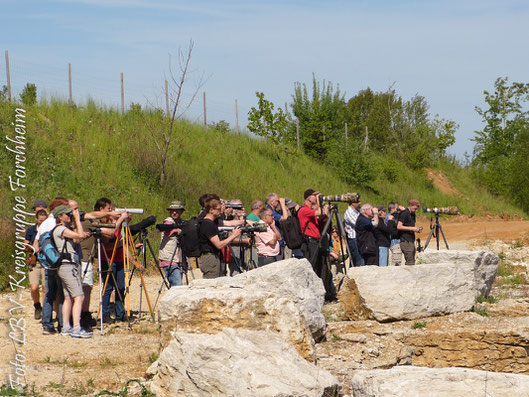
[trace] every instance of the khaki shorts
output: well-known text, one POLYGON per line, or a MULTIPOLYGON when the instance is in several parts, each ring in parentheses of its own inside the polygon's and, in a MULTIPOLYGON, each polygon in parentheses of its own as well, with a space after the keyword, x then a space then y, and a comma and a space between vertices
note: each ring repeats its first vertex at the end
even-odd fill
POLYGON ((219 258, 213 254, 208 253, 200 256, 199 259, 199 267, 203 274, 203 279, 208 279, 220 277, 221 269, 221 264, 219 258))
POLYGON ((42 286, 45 287, 45 279, 44 268, 37 262, 36 266, 29 270, 29 279, 30 285, 39 285, 39 282, 41 282, 42 286))
POLYGON ((74 263, 68 262, 63 262, 58 271, 58 275, 61 280, 63 288, 64 296, 69 296, 73 298, 84 295, 82 288, 81 280, 80 265, 74 263))

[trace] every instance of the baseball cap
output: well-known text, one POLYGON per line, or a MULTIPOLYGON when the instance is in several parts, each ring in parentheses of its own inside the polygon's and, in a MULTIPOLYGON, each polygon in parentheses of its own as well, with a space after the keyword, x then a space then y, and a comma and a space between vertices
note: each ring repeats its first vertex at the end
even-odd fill
POLYGON ((43 200, 37 200, 33 205, 32 209, 34 209, 38 207, 48 208, 47 207, 47 205, 45 201, 43 200))
POLYGON ((319 194, 319 192, 312 189, 307 189, 304 193, 304 197, 305 201, 309 196, 316 194, 319 194))
POLYGON ((64 214, 68 214, 72 213, 72 209, 64 205, 59 205, 54 209, 52 213, 55 218, 56 218, 60 215, 64 214))
POLYGON ((382 211, 387 212, 387 209, 382 205, 380 205, 376 207, 379 212, 382 211))

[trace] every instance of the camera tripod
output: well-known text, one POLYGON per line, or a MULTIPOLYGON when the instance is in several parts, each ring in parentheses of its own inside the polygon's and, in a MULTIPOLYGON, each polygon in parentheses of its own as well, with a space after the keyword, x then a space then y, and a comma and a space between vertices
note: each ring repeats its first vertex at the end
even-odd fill
MULTIPOLYGON (((123 243, 124 268, 125 276, 125 294, 124 292, 125 310, 130 327, 130 282, 132 278, 131 266, 134 265, 134 268, 138 268, 141 281, 140 287, 145 293, 152 319, 155 319, 154 313, 143 276, 143 269, 138 257, 131 232, 128 223, 123 222, 121 229, 121 239, 116 239, 110 261, 108 263, 109 267, 104 286, 102 291, 105 291, 109 280, 110 275, 112 273, 110 268, 114 262, 115 255, 120 241, 123 243), (131 273, 129 277, 128 273, 131 273)), ((115 286, 118 287, 115 280, 115 286)))
MULTIPOLYGON (((141 266, 140 275, 147 267, 147 253, 146 248, 148 247, 154 261, 162 279, 162 285, 160 289, 159 296, 164 284, 169 290, 170 286, 169 283, 164 275, 162 270, 159 266, 159 262, 157 259, 148 237, 148 231, 145 229, 141 229, 140 234, 141 242, 142 246, 140 254, 141 258, 142 268, 141 266)), ((140 287, 140 299, 139 314, 139 318, 141 318, 142 312, 142 293, 144 286, 144 280, 141 276, 140 287)), ((136 266, 132 271, 129 278, 129 286, 135 271, 137 268, 136 266)), ((146 297, 150 306, 149 298, 145 287, 146 297)), ((151 315, 152 314, 156 305, 151 311, 151 315)), ((154 321, 154 315, 153 318, 154 321)))
POLYGON ((435 215, 435 224, 433 224, 433 216, 430 220, 430 232, 426 242, 423 248, 423 252, 427 248, 432 237, 433 236, 436 238, 437 248, 438 251, 440 248, 440 239, 439 232, 440 232, 442 236, 447 250, 449 250, 449 247, 445 236, 441 225, 439 221, 439 214, 436 210, 435 215))
MULTIPOLYGON (((332 223, 333 215, 334 215, 336 222, 338 226, 338 233, 341 253, 345 252, 344 251, 344 244, 349 258, 353 258, 350 251, 348 243, 343 244, 343 238, 346 234, 338 207, 336 203, 329 202, 330 213, 321 233, 322 238, 320 240, 320 250, 326 248, 323 245, 324 237, 327 233, 332 223)), ((326 263, 327 269, 330 274, 331 271, 330 266, 330 262, 329 258, 331 253, 327 252, 326 259, 326 263)), ((337 263, 340 263, 345 271, 345 274, 347 274, 347 267, 345 264, 345 260, 342 256, 342 259, 337 263)), ((313 254, 313 256, 311 259, 311 264, 316 259, 313 254)))

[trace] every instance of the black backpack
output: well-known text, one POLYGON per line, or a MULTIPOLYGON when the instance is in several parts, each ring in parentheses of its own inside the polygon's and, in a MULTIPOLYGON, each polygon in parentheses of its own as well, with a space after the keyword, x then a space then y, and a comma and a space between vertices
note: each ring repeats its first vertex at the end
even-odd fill
POLYGON ((283 233, 283 238, 288 248, 293 249, 299 249, 305 241, 305 239, 301 231, 299 220, 296 214, 292 214, 285 220, 281 220, 281 229, 283 233))
POLYGON ((183 253, 186 257, 200 257, 201 251, 199 236, 200 226, 200 220, 196 217, 194 217, 189 220, 182 226, 181 241, 181 246, 183 253))

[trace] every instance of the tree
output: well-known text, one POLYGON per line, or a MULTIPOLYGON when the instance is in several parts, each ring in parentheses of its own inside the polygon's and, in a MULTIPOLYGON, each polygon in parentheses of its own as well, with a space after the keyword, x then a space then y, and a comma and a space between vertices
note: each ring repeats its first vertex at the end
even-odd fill
POLYGON ((474 149, 474 158, 477 163, 484 166, 495 161, 508 158, 514 150, 513 146, 515 142, 518 132, 526 126, 529 120, 529 110, 527 110, 527 105, 529 101, 529 84, 521 83, 513 83, 510 87, 507 83, 509 78, 497 78, 494 84, 495 91, 492 93, 484 90, 485 100, 489 109, 483 109, 479 107, 475 107, 476 112, 480 115, 485 123, 485 127, 480 131, 475 131, 476 137, 472 140, 476 143, 474 149))
POLYGON ((170 91, 169 95, 171 110, 167 120, 163 115, 164 111, 159 107, 154 106, 157 110, 156 114, 160 117, 144 118, 150 133, 153 138, 158 155, 160 167, 160 176, 159 183, 160 187, 164 186, 167 175, 167 164, 170 149, 176 142, 177 146, 181 138, 182 131, 177 131, 176 122, 181 119, 194 101, 200 89, 205 84, 203 74, 199 79, 189 100, 184 100, 183 95, 190 72, 189 68, 194 44, 191 39, 186 51, 178 50, 178 74, 175 74, 171 62, 171 58, 169 58, 169 70, 171 81, 170 91))
POLYGON ((343 137, 344 131, 344 111, 345 107, 344 94, 341 94, 339 86, 334 87, 332 83, 328 83, 324 80, 321 84, 317 81, 313 73, 312 94, 310 97, 306 85, 296 82, 294 86, 294 93, 292 96, 293 101, 291 105, 292 111, 295 117, 299 119, 301 142, 306 153, 310 156, 319 160, 324 160, 333 142, 338 138, 343 137))
POLYGON ((31 83, 27 83, 22 92, 20 95, 20 98, 23 104, 27 107, 35 105, 37 102, 37 89, 36 85, 31 83))
POLYGON ((271 101, 266 100, 263 92, 256 92, 258 103, 257 108, 253 106, 249 112, 249 118, 248 129, 255 134, 264 138, 272 144, 275 153, 282 167, 284 168, 284 166, 279 155, 278 146, 285 141, 287 135, 289 124, 288 114, 280 108, 276 111, 274 111, 275 107, 271 101))

